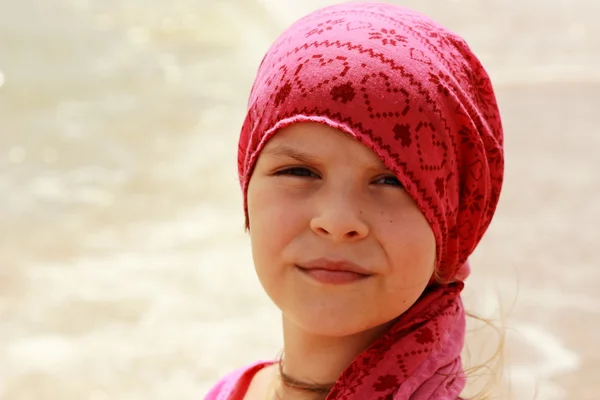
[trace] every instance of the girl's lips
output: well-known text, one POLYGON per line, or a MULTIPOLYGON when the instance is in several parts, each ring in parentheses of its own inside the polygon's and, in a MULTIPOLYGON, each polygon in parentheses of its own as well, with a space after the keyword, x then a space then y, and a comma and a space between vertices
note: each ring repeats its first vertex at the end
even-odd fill
POLYGON ((297 268, 303 273, 319 282, 327 284, 346 284, 363 280, 373 275, 370 271, 359 265, 346 260, 333 260, 325 258, 320 258, 298 265, 297 268))
POLYGON ((309 269, 298 267, 301 273, 305 274, 310 277, 322 283, 329 284, 344 284, 356 282, 370 277, 372 275, 367 275, 354 272, 350 271, 338 270, 332 270, 316 268, 309 269))
POLYGON ((360 275, 371 275, 374 273, 363 267, 362 266, 347 260, 334 260, 326 258, 320 258, 304 263, 297 265, 301 268, 308 270, 314 269, 318 269, 332 271, 338 271, 353 272, 360 275))

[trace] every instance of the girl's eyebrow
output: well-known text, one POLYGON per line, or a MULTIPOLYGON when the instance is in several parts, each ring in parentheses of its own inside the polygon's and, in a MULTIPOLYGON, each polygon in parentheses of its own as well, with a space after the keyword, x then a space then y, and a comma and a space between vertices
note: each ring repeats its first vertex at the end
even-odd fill
MULTIPOLYGON (((291 158, 301 163, 313 165, 321 165, 322 163, 319 158, 311 154, 304 153, 294 148, 284 145, 276 145, 264 149, 262 154, 282 158, 284 157, 291 158)), ((380 170, 390 171, 381 159, 377 158, 377 160, 370 161, 364 165, 364 168, 371 171, 382 171, 380 170)))
POLYGON ((263 153, 271 156, 278 157, 286 157, 294 159, 300 163, 311 164, 320 164, 318 158, 310 154, 307 154, 285 145, 277 145, 264 149, 263 153))

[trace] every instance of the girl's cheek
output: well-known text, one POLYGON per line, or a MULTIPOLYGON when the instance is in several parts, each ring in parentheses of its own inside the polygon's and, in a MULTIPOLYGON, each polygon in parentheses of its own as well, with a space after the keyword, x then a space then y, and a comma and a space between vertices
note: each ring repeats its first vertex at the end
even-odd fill
POLYGON ((290 190, 295 188, 283 187, 275 182, 260 182, 256 181, 257 185, 250 189, 248 201, 251 226, 253 222, 255 230, 260 230, 261 235, 266 235, 270 236, 272 241, 276 241, 280 237, 285 236, 299 224, 302 217, 306 210, 306 197, 299 195, 298 190, 290 190))

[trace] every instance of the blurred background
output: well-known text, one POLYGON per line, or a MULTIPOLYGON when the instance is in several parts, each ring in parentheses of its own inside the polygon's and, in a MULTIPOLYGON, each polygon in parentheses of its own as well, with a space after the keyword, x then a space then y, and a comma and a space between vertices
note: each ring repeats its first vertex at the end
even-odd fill
MULTIPOLYGON (((281 346, 278 314, 254 277, 236 173, 237 137, 252 79, 262 55, 276 35, 297 17, 334 1, 304 0, 0 0, 0 400, 201 399, 221 375, 254 360, 275 358, 281 346)), ((465 294, 468 309, 503 326, 506 333, 504 371, 506 378, 496 399, 597 399, 600 391, 600 250, 600 127, 600 2, 593 0, 408 0, 392 2, 423 11, 465 37, 487 68, 495 84, 505 124, 507 168, 505 187, 495 222, 471 261, 474 269, 465 294)), ((495 338, 479 332, 472 343, 483 348, 495 338)))

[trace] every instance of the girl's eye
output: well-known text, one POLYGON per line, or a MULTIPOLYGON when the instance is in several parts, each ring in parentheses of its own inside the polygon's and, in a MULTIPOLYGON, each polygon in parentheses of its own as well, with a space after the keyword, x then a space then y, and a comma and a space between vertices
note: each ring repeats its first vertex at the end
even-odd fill
POLYGON ((284 176, 309 177, 317 177, 317 175, 309 169, 301 167, 291 167, 293 168, 289 168, 279 171, 278 171, 274 174, 277 176, 284 176))
POLYGON ((379 179, 375 182, 381 184, 388 185, 392 186, 403 187, 402 183, 394 176, 386 176, 384 177, 379 179))

